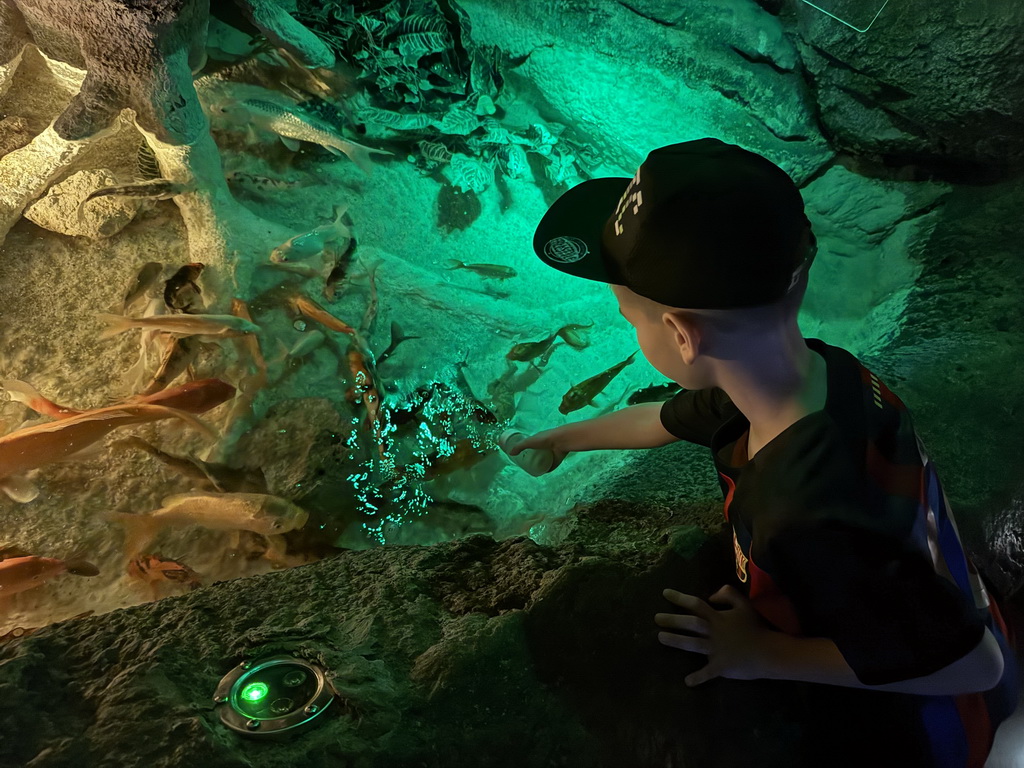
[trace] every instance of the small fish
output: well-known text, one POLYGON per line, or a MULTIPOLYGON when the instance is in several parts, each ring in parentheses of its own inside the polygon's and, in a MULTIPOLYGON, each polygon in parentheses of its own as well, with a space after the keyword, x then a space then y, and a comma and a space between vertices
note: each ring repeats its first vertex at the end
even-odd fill
POLYGON ((351 231, 343 222, 347 209, 347 205, 335 205, 334 210, 334 219, 329 223, 321 225, 308 232, 293 237, 273 249, 270 255, 270 262, 296 261, 320 255, 328 245, 351 237, 351 231))
POLYGON ((37 587, 45 582, 65 573, 89 577, 98 575, 99 571, 94 564, 78 558, 65 560, 31 555, 0 560, 0 598, 5 597, 37 587))
POLYGON ((505 280, 517 276, 517 272, 513 268, 502 265, 477 263, 475 264, 467 264, 461 261, 454 259, 448 259, 446 269, 450 270, 463 269, 469 270, 479 275, 485 279, 490 279, 505 280))
POLYGON ((131 557, 138 556, 161 528, 197 525, 214 530, 247 530, 266 536, 277 535, 302 528, 308 519, 308 513, 285 499, 268 494, 246 493, 217 493, 196 492, 169 496, 163 499, 161 508, 147 514, 110 513, 107 518, 124 524, 126 531, 126 550, 131 557))
POLYGON ((225 174, 226 181, 230 185, 246 191, 267 192, 294 189, 309 186, 311 182, 307 180, 292 181, 236 171, 225 174))
POLYGON ((320 277, 323 275, 324 267, 319 267, 311 263, 298 261, 291 261, 273 262, 260 262, 257 267, 269 268, 298 275, 308 279, 320 277))
POLYGON ((495 450, 482 449, 474 445, 471 439, 463 438, 456 441, 454 449, 450 454, 442 456, 438 451, 426 459, 423 478, 428 481, 459 470, 466 470, 479 463, 495 450))
POLYGON ((570 326, 565 326, 554 333, 545 339, 533 342, 525 342, 514 345, 506 355, 506 359, 521 362, 529 361, 547 353, 552 347, 556 338, 562 335, 563 331, 570 326))
POLYGON ((182 336, 195 335, 212 338, 223 338, 258 332, 261 328, 250 321, 231 315, 196 314, 192 315, 169 315, 141 318, 133 318, 98 312, 96 316, 108 324, 108 328, 101 333, 100 339, 109 338, 134 328, 155 329, 182 336))
POLYGON ((244 125, 253 125, 278 135, 283 143, 293 151, 298 151, 300 140, 317 144, 336 155, 345 154, 368 175, 372 172, 371 154, 392 155, 393 153, 363 146, 347 140, 336 131, 333 126, 314 116, 304 112, 299 114, 276 104, 256 99, 248 99, 243 101, 221 106, 220 111, 244 125))
MULTIPOLYGON (((388 418, 390 424, 397 427, 401 427, 414 421, 418 423, 422 422, 420 415, 424 407, 432 398, 436 390, 436 386, 421 386, 414 391, 407 401, 394 408, 389 409, 388 418)), ((442 382, 433 382, 438 386, 442 382)))
POLYGON ((377 357, 377 367, 383 364, 403 341, 423 338, 415 335, 405 335, 397 321, 392 321, 391 326, 391 340, 387 348, 377 357))
POLYGON ((80 222, 84 217, 84 206, 90 201, 97 198, 109 196, 121 196, 137 198, 146 198, 154 200, 166 200, 187 192, 192 189, 192 185, 162 178, 158 178, 122 185, 118 185, 101 188, 89 194, 77 207, 77 215, 80 222))
POLYGON ((202 291, 196 282, 204 268, 204 264, 196 262, 187 264, 178 269, 172 277, 165 282, 164 291, 164 301, 169 308, 188 312, 202 291))
POLYGON ((382 456, 385 449, 384 436, 380 416, 380 407, 381 403, 380 392, 373 369, 372 356, 361 348, 359 344, 353 342, 349 345, 346 355, 348 367, 353 376, 354 384, 353 393, 355 397, 362 400, 367 412, 368 422, 374 432, 374 436, 382 456))
POLYGON ((371 333, 373 323, 376 317, 379 304, 376 283, 376 272, 383 260, 378 260, 366 269, 366 273, 369 289, 369 298, 360 327, 360 335, 365 338, 371 333))
POLYGON ((592 404, 592 400, 628 365, 632 363, 637 352, 633 352, 628 358, 606 370, 575 385, 566 392, 558 409, 563 415, 592 404))
POLYGON ((235 468, 222 464, 206 462, 199 459, 172 455, 157 448, 148 442, 135 435, 113 442, 112 447, 119 450, 136 449, 145 452, 182 476, 198 481, 200 490, 221 492, 269 493, 265 476, 261 469, 235 468))
MULTIPOLYGON (((218 379, 211 378, 191 382, 169 390, 141 394, 132 398, 131 405, 155 405, 192 413, 202 413, 213 408, 234 396, 234 387, 218 379)), ((86 414, 117 409, 117 405, 91 411, 78 410, 59 405, 40 395, 35 389, 25 382, 11 379, 0 380, 0 384, 9 394, 13 400, 23 403, 36 412, 58 419, 68 419, 86 414)))
POLYGON ((589 346, 589 342, 581 332, 593 327, 595 322, 591 322, 589 325, 571 324, 560 329, 559 334, 565 342, 577 350, 582 350, 589 346))
POLYGON ((634 405, 643 403, 664 401, 669 399, 683 388, 674 382, 667 382, 665 383, 656 385, 654 384, 636 391, 629 396, 627 400, 627 405, 634 405))
POLYGON ((506 371, 498 378, 488 384, 488 396, 493 406, 492 410, 499 421, 513 418, 521 394, 536 382, 544 372, 543 368, 554 349, 563 345, 555 344, 550 347, 541 358, 540 364, 532 362, 520 371, 512 362, 508 362, 506 371))
POLYGON ((321 324, 329 329, 356 337, 358 335, 356 329, 332 315, 324 308, 308 297, 303 295, 292 295, 288 301, 292 309, 300 314, 321 324))
POLYGON ((134 305, 155 285, 163 270, 163 263, 150 261, 146 263, 140 270, 132 284, 124 295, 122 310, 123 314, 127 314, 134 305))
POLYGON ((157 370, 151 380, 139 394, 143 396, 154 394, 164 389, 189 368, 199 352, 199 342, 195 336, 178 336, 168 335, 163 356, 157 370))
MULTIPOLYGON (((142 332, 139 336, 139 356, 135 364, 125 372, 124 377, 131 390, 136 390, 143 384, 150 365, 150 359, 160 345, 159 338, 169 336, 156 329, 149 329, 142 332)), ((169 310, 162 296, 151 298, 142 313, 142 317, 151 317, 169 314, 169 310)))
POLYGON ((328 301, 333 301, 335 296, 337 283, 344 279, 352 262, 357 243, 356 239, 353 235, 343 252, 337 255, 337 250, 329 245, 325 250, 325 256, 333 256, 333 265, 326 279, 323 294, 328 301))
POLYGON ((478 423, 487 424, 497 423, 497 418, 492 411, 477 398, 463 370, 469 365, 466 359, 455 363, 456 373, 456 382, 460 391, 470 407, 470 414, 478 423))
POLYGON ((98 409, 60 420, 21 428, 0 438, 0 488, 14 500, 23 503, 32 500, 39 492, 19 476, 45 465, 74 457, 119 427, 170 418, 177 418, 209 436, 216 436, 209 428, 193 416, 180 410, 151 404, 131 404, 98 409))
POLYGON ((152 591, 154 601, 159 595, 158 584, 167 582, 185 585, 189 590, 193 590, 201 586, 201 578, 195 571, 179 561, 158 556, 154 554, 143 554, 129 561, 127 568, 128 575, 149 585, 152 591))
POLYGON ((286 353, 286 360, 298 360, 303 358, 310 354, 324 344, 326 337, 322 332, 314 329, 302 335, 298 342, 286 353))
MULTIPOLYGON (((263 355, 258 336, 254 334, 247 334, 233 339, 238 359, 246 372, 238 383, 238 393, 231 406, 223 430, 223 437, 210 451, 206 458, 224 460, 238 439, 247 427, 253 412, 252 404, 257 396, 267 384, 268 379, 266 362, 263 355)), ((244 301, 236 297, 231 300, 231 314, 243 321, 252 322, 249 305, 244 301)))

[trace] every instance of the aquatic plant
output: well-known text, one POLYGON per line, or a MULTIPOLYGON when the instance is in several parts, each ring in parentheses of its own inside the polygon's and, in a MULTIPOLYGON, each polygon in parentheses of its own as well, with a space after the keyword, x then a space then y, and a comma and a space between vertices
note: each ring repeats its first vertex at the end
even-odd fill
MULTIPOLYGON (((355 114, 363 124, 407 145, 408 157, 424 174, 447 180, 462 193, 482 194, 496 178, 520 179, 531 173, 548 198, 561 192, 577 177, 588 178, 597 160, 596 150, 584 142, 570 139, 561 125, 504 126, 501 121, 501 100, 505 83, 502 70, 510 59, 497 47, 472 44, 469 16, 452 0, 394 0, 383 5, 365 1, 353 3, 302 4, 295 15, 331 46, 338 58, 356 68, 364 94, 355 114)), ((448 204, 440 198, 447 194, 443 184, 439 192, 439 209, 448 204)))

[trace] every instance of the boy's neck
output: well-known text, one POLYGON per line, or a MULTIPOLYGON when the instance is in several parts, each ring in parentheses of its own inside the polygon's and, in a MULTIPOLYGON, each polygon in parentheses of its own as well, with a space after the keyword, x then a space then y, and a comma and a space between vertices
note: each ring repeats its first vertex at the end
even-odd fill
POLYGON ((760 339, 734 358, 717 362, 717 385, 725 391, 750 424, 748 451, 750 457, 792 424, 809 414, 824 409, 827 392, 826 363, 822 357, 808 348, 802 335, 760 339))

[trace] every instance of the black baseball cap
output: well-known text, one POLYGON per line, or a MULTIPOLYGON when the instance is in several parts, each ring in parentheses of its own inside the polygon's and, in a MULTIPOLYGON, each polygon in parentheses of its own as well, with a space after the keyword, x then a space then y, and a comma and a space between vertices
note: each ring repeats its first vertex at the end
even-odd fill
POLYGON ((784 170, 760 155, 711 137, 669 145, 651 151, 633 178, 601 178, 584 181, 559 197, 538 223, 533 242, 535 252, 547 264, 568 274, 627 287, 640 295, 670 306, 697 309, 730 309, 768 304, 784 297, 813 258, 815 241, 798 187, 784 170))

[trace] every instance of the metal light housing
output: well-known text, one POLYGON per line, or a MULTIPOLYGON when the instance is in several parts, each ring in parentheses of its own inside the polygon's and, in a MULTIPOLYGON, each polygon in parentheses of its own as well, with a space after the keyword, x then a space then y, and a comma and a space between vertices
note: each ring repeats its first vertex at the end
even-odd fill
POLYGON ((290 736, 312 727, 335 698, 336 693, 328 682, 322 669, 309 661, 285 654, 280 654, 253 661, 244 661, 222 678, 214 694, 214 702, 218 707, 221 720, 231 730, 247 736, 260 737, 290 736))

